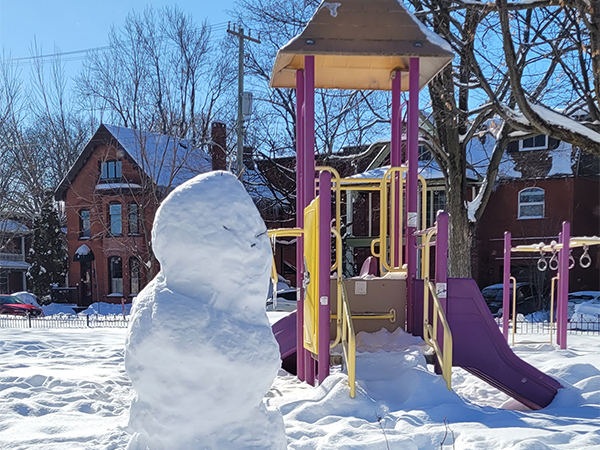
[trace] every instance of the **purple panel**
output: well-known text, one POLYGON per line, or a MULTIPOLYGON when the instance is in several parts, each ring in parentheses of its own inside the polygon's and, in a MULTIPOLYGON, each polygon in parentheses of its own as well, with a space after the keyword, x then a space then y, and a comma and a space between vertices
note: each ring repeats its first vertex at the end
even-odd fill
POLYGON ((296 325, 297 313, 293 312, 278 321, 272 325, 272 330, 279 345, 281 359, 284 359, 296 353, 296 325))
POLYGON ((510 314, 505 312, 510 311, 510 280, 511 258, 511 247, 512 249, 511 233, 507 231, 504 236, 504 245, 503 290, 503 332, 504 338, 508 341, 508 327, 510 314))
POLYGON ((530 365, 516 356, 508 345, 493 318, 474 280, 451 278, 448 279, 449 297, 447 318, 453 335, 453 365, 461 367, 492 385, 532 409, 542 409, 550 404, 561 386, 559 382, 530 365))
POLYGON ((321 171, 319 178, 319 286, 319 293, 318 368, 318 381, 320 385, 329 374, 330 352, 330 302, 331 248, 331 175, 328 171, 321 171))
POLYGON ((362 277, 368 275, 379 276, 379 267, 378 263, 377 258, 373 256, 369 256, 364 262, 361 268, 359 277, 362 277))
MULTIPOLYGON (((423 329, 424 309, 423 311, 424 304, 423 300, 424 296, 424 281, 421 279, 416 279, 414 283, 414 288, 413 290, 415 298, 412 309, 412 334, 419 337, 424 338, 423 329)), ((407 326, 409 324, 407 318, 407 326)))

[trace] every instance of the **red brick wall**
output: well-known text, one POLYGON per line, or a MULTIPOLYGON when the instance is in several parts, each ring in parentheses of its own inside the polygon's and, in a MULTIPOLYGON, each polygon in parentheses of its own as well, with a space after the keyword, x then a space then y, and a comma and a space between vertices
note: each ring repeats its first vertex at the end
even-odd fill
MULTIPOLYGON (((66 194, 65 202, 67 221, 67 237, 69 261, 69 286, 78 286, 80 279, 80 263, 72 261, 76 250, 83 244, 87 244, 95 255, 92 295, 93 301, 120 301, 120 299, 107 299, 106 295, 110 292, 108 274, 108 258, 112 256, 121 256, 123 264, 123 292, 128 302, 131 291, 129 277, 129 258, 136 255, 140 256, 144 262, 148 260, 148 245, 156 204, 153 198, 139 190, 132 192, 127 190, 117 191, 97 190, 96 186, 100 177, 100 165, 103 160, 122 160, 122 175, 129 183, 145 185, 134 163, 127 159, 123 152, 105 145, 98 145, 92 154, 72 183, 66 194), (121 236, 111 236, 109 232, 108 207, 109 203, 120 203, 122 207, 122 228, 123 232, 121 236), (128 233, 128 203, 134 201, 143 206, 140 215, 140 234, 132 237, 128 233), (80 238, 80 223, 79 212, 82 208, 90 210, 91 226, 91 239, 80 238)), ((146 284, 149 276, 158 271, 158 265, 155 264, 149 274, 142 264, 140 270, 142 286, 146 284)))
MULTIPOLYGON (((505 230, 512 233, 513 245, 531 244, 543 241, 547 243, 554 239, 558 240, 563 221, 571 221, 572 235, 584 235, 597 234, 599 225, 598 212, 598 196, 599 186, 598 182, 577 178, 564 178, 527 181, 516 181, 500 184, 491 196, 482 218, 477 227, 477 244, 478 270, 473 274, 480 287, 501 282, 503 265, 503 238, 505 230), (518 219, 518 195, 521 190, 529 187, 538 187, 545 190, 545 217, 540 219, 518 219)), ((598 270, 582 271, 578 266, 570 272, 570 290, 598 289, 598 270)), ((533 261, 528 254, 513 254, 512 266, 514 275, 520 273, 519 267, 532 267, 537 261, 537 255, 533 261)), ((597 253, 594 257, 594 265, 598 262, 597 253)), ((577 258, 581 251, 575 250, 574 254, 577 258)))

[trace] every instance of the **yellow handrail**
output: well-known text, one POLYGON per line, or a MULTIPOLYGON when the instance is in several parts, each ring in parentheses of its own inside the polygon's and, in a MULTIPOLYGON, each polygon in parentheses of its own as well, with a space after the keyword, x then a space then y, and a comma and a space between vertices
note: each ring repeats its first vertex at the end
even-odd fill
MULTIPOLYGON (((317 166, 315 171, 327 171, 331 174, 333 183, 335 188, 335 228, 337 232, 341 234, 341 182, 342 180, 337 170, 331 167, 325 166, 317 166)), ((336 270, 339 264, 341 264, 341 258, 336 260, 331 270, 336 270)))
POLYGON ((354 326, 344 285, 341 278, 338 278, 338 290, 342 292, 343 306, 342 346, 348 372, 348 382, 350 389, 350 397, 355 399, 356 385, 356 346, 354 326))
MULTIPOLYGON (((516 310, 516 293, 517 285, 516 280, 515 278, 511 276, 510 279, 510 283, 511 281, 513 285, 512 296, 512 326, 513 324, 512 331, 512 343, 513 347, 515 345, 516 323, 517 319, 516 310)), ((507 315, 506 320, 508 320, 508 316, 507 315)))
POLYGON ((552 345, 553 339, 554 317, 554 310, 555 292, 555 288, 557 281, 558 283, 559 276, 557 272, 557 275, 551 279, 551 286, 550 309, 550 342, 552 345))
MULTIPOLYGON (((298 237, 303 235, 304 230, 300 228, 294 228, 286 229, 281 228, 275 229, 268 230, 268 234, 269 238, 284 237, 298 237)), ((273 298, 276 299, 277 293, 278 276, 276 266, 275 255, 276 254, 272 253, 272 261, 271 278, 273 285, 273 298)))
POLYGON ((427 280, 427 287, 423 290, 430 291, 432 297, 433 303, 434 322, 432 327, 426 319, 424 330, 424 336, 428 335, 426 339, 430 341, 442 370, 442 375, 446 383, 448 390, 451 390, 452 356, 453 348, 452 335, 443 309, 436 292, 435 286, 431 281, 427 280), (437 332, 438 318, 442 325, 444 338, 443 347, 443 351, 440 351, 439 343, 437 339, 437 332))
MULTIPOLYGON (((337 311, 342 313, 336 315, 336 325, 337 335, 332 345, 335 346, 341 341, 344 358, 348 372, 348 382, 350 389, 350 397, 355 399, 355 391, 356 351, 355 334, 351 312, 342 277, 342 269, 340 263, 337 268, 337 311)), ((336 243, 336 258, 341 262, 342 241, 341 234, 335 229, 331 229, 332 233, 335 235, 336 243)))
MULTIPOLYGON (((341 263, 342 253, 342 240, 341 235, 335 228, 330 231, 335 235, 336 249, 336 263, 338 263, 336 269, 337 276, 337 280, 342 280, 342 267, 341 263)), ((341 314, 334 318, 336 319, 336 336, 334 340, 331 344, 331 348, 335 347, 342 339, 342 329, 343 323, 341 314)), ((337 311, 341 311, 343 302, 342 293, 339 287, 339 283, 342 281, 338 281, 337 298, 337 311)))
POLYGON ((430 242, 432 237, 437 234, 437 227, 432 227, 424 233, 419 233, 423 236, 424 242, 422 246, 423 260, 424 297, 423 312, 423 334, 425 342, 434 349, 439 364, 442 370, 442 375, 446 382, 447 388, 451 391, 452 355, 453 349, 452 334, 434 284, 429 280, 430 254, 430 242), (441 323, 443 330, 443 348, 440 348, 438 340, 438 323, 441 323), (429 319, 429 293, 433 302, 433 325, 429 319))

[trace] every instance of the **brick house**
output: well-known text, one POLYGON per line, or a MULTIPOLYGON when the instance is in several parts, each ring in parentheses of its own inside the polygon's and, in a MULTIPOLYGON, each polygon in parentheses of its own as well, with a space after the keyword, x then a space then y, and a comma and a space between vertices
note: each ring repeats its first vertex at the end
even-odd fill
POLYGON ((30 238, 31 232, 29 228, 19 221, 8 219, 0 220, 0 294, 8 294, 20 291, 26 290, 27 285, 26 274, 30 266, 26 261, 27 252, 30 246, 30 238))
POLYGON ((55 192, 55 200, 63 202, 66 215, 68 256, 69 260, 68 281, 69 287, 77 287, 77 304, 84 307, 94 302, 129 302, 160 269, 150 247, 152 222, 157 208, 168 191, 195 175, 211 170, 211 161, 206 152, 191 147, 187 141, 164 135, 101 124, 55 192))
MULTIPOLYGON (((509 145, 502 160, 494 190, 481 219, 477 226, 472 257, 473 277, 481 288, 502 281, 502 244, 504 232, 511 231, 514 245, 557 241, 562 221, 571 221, 572 236, 591 236, 600 234, 600 205, 599 160, 568 144, 543 136, 536 137, 515 141, 509 145)), ((275 189, 262 189, 256 204, 282 205, 265 213, 265 208, 260 208, 270 228, 293 226, 295 175, 294 171, 295 157, 256 161, 254 167, 275 189)), ((347 245, 353 250, 347 253, 357 269, 370 252, 368 245, 379 227, 377 194, 360 193, 354 199, 354 207, 350 217, 352 225, 345 233, 347 245)), ((317 165, 329 165, 335 167, 343 177, 372 170, 370 177, 381 177, 381 172, 376 170, 389 164, 389 145, 383 140, 374 152, 356 160, 342 157, 352 154, 363 154, 366 149, 347 149, 328 160, 319 161, 317 165)), ((431 226, 437 211, 446 209, 446 194, 443 176, 425 146, 419 148, 419 172, 427 181, 427 226, 431 226)), ((495 142, 487 133, 479 139, 472 140, 468 150, 469 167, 467 171, 468 185, 467 199, 474 198, 484 174, 495 142)), ((527 281, 537 285, 543 295, 549 291, 549 272, 540 275, 537 270, 537 259, 530 256, 515 255, 511 271, 518 281, 527 281)), ((593 266, 585 270, 577 264, 570 273, 570 290, 600 290, 599 274, 599 254, 597 246, 589 249, 593 266)), ((295 245, 280 245, 277 250, 276 263, 279 274, 294 282, 295 264, 295 245)), ((343 221, 348 222, 348 209, 342 208, 343 221)), ((582 250, 574 250, 574 257, 578 260, 582 250)))
MULTIPOLYGON (((551 139, 542 134, 534 137, 513 142, 507 148, 496 185, 477 228, 475 259, 473 266, 473 275, 480 287, 501 282, 503 269, 503 237, 505 230, 512 233, 513 246, 518 245, 557 241, 563 220, 571 222, 571 236, 596 236, 600 234, 600 160, 568 144, 551 139)), ((548 295, 551 274, 549 270, 541 272, 536 269, 539 255, 523 254, 514 254, 512 258, 512 274, 520 281, 531 282, 544 295, 548 295)), ((596 245, 588 250, 593 264, 585 269, 576 264, 570 272, 570 292, 584 290, 600 290, 600 251, 596 245)), ((575 249, 573 253, 576 263, 582 254, 582 249, 575 249)))

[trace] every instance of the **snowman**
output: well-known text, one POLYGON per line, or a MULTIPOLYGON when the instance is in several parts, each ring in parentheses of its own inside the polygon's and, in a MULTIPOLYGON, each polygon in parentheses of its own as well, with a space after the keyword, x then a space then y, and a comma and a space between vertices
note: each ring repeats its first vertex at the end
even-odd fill
POLYGON ((126 344, 125 366, 136 394, 131 406, 129 426, 133 434, 128 450, 285 449, 286 442, 281 414, 277 411, 268 411, 262 402, 280 367, 279 351, 265 312, 265 300, 268 289, 271 259, 269 241, 265 225, 243 186, 231 173, 217 171, 197 176, 175 189, 163 202, 156 214, 152 234, 153 249, 161 265, 161 271, 136 298, 126 344))

